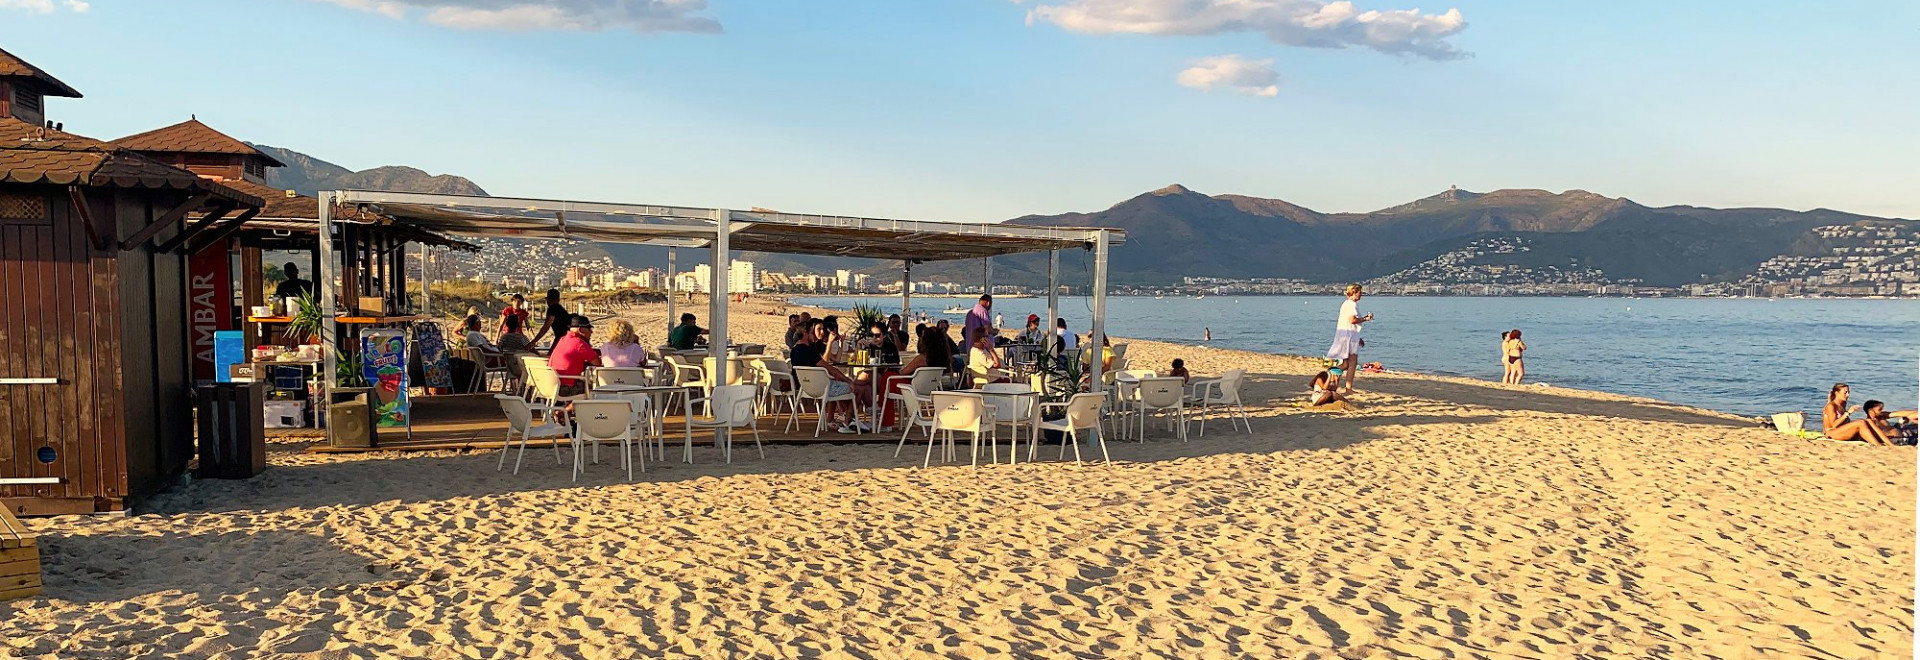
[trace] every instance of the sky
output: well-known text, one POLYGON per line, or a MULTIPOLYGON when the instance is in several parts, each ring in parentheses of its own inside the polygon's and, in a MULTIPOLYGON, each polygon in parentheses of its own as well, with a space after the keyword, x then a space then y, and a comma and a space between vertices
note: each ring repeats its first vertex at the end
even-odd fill
POLYGON ((0 46, 81 90, 87 98, 49 100, 49 115, 71 131, 107 140, 197 117, 236 138, 292 149, 354 169, 396 164, 467 177, 496 194, 971 222, 1097 209, 1175 182, 1201 192, 1278 198, 1326 212, 1377 210, 1448 189, 1582 189, 1652 205, 1767 206, 1920 218, 1920 1, 1880 1, 1616 2, 1309 0, 0 0, 0 46))

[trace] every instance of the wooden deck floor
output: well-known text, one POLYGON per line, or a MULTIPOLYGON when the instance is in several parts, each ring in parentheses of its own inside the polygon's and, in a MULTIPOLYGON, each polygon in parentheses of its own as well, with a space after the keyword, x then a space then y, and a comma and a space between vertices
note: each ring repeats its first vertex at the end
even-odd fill
MULTIPOLYGON (((410 438, 405 428, 381 428, 374 448, 333 447, 321 441, 307 448, 309 453, 350 453, 396 451, 431 451, 496 449, 504 447, 507 427, 503 412, 491 394, 417 397, 413 403, 414 425, 410 438)), ((787 432, 788 417, 784 412, 777 417, 769 416, 760 418, 761 440, 767 444, 882 444, 899 442, 899 432, 860 435, 840 434, 829 428, 814 437, 816 415, 800 414, 792 432, 787 432)), ((668 446, 685 441, 681 416, 670 416, 665 425, 668 446)), ((696 446, 713 444, 713 432, 695 429, 692 440, 696 446)), ((293 429, 275 435, 282 437, 318 437, 324 434, 308 429, 293 429)), ((751 442, 751 434, 743 431, 735 436, 735 442, 751 442)), ((551 440, 535 439, 528 444, 534 447, 550 446, 551 440)))

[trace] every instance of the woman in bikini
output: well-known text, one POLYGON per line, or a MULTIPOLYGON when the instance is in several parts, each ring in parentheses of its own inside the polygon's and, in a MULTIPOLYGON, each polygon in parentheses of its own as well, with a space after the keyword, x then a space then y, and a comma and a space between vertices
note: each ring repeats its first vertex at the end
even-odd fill
POLYGON ((1848 406, 1848 397, 1850 389, 1845 383, 1836 383, 1831 389, 1822 414, 1823 429, 1826 436, 1837 441, 1857 441, 1886 446, 1891 446, 1891 442, 1881 426, 1870 420, 1865 419, 1857 420, 1851 419, 1851 415, 1859 410, 1859 406, 1848 406))
POLYGON ((1521 339, 1521 331, 1516 328, 1503 334, 1502 351, 1504 372, 1503 383, 1510 384, 1519 384, 1524 376, 1523 354, 1527 347, 1521 339))

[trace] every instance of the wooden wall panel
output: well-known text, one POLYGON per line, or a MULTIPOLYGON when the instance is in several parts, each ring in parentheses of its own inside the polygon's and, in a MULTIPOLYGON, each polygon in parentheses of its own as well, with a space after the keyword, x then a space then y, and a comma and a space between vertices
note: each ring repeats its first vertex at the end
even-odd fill
MULTIPOLYGON (((143 249, 120 252, 115 260, 120 279, 118 296, 121 307, 119 322, 123 329, 120 355, 123 369, 124 401, 124 425, 128 432, 126 469, 128 485, 150 482, 159 471, 159 458, 154 434, 159 425, 154 393, 158 386, 154 355, 156 348, 153 327, 153 278, 151 254, 143 249)), ((153 212, 140 198, 121 191, 115 195, 116 225, 124 236, 145 226, 153 212)))
MULTIPOLYGON (((101 486, 96 493, 114 501, 125 496, 127 483, 126 456, 128 429, 123 425, 125 388, 122 379, 123 362, 111 347, 121 346, 123 334, 118 296, 119 284, 117 253, 90 250, 89 268, 91 299, 90 303, 93 334, 100 348, 94 353, 93 374, 94 389, 90 398, 94 403, 98 459, 92 467, 101 486)), ((93 218, 112 217, 112 195, 96 192, 87 197, 93 218)))

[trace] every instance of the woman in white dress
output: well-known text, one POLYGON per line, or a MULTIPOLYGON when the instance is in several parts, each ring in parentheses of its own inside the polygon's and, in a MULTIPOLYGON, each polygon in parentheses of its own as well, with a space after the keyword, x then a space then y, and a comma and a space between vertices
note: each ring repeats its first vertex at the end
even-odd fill
POLYGON ((1344 394, 1352 395, 1357 372, 1359 350, 1364 344, 1360 337, 1362 325, 1373 320, 1373 314, 1360 315, 1357 309, 1357 303, 1364 296, 1360 284, 1350 284, 1346 290, 1346 299, 1341 306, 1337 319, 1336 331, 1333 343, 1327 355, 1328 359, 1339 361, 1344 383, 1344 394))

